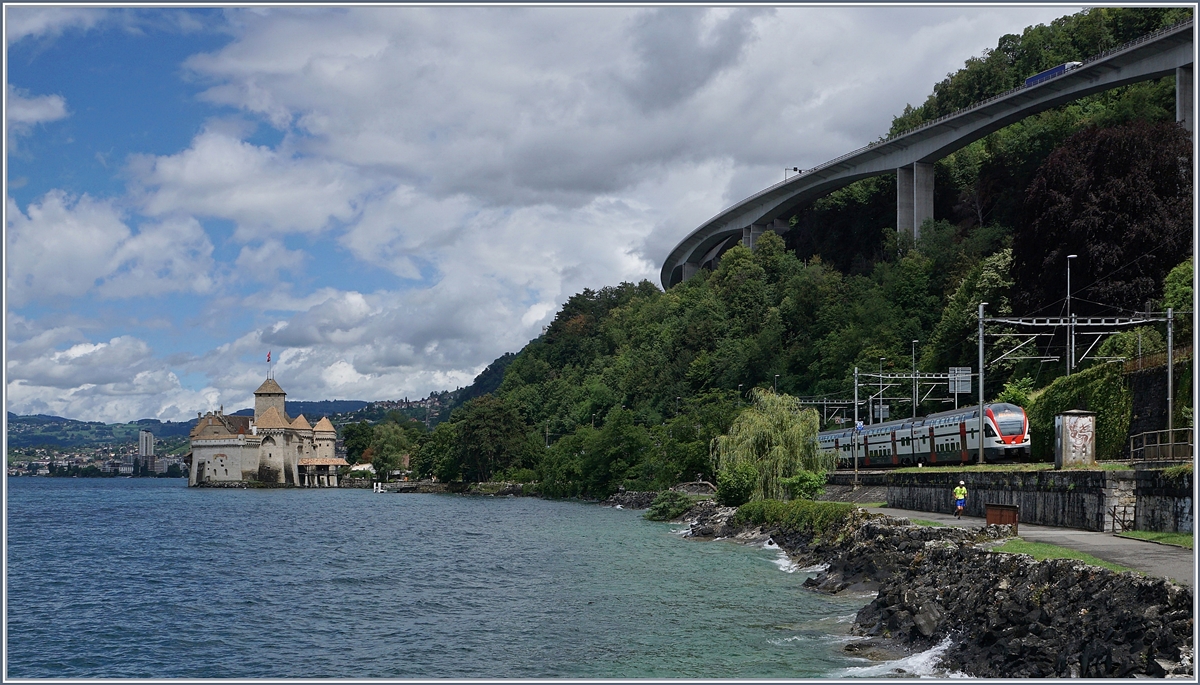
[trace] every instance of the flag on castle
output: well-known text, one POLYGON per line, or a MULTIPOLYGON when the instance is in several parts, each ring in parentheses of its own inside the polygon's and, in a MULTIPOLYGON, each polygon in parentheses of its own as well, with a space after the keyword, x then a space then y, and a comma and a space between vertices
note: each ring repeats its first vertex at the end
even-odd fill
POLYGON ((271 351, 268 351, 267 357, 266 359, 267 363, 270 363, 271 357, 271 351))

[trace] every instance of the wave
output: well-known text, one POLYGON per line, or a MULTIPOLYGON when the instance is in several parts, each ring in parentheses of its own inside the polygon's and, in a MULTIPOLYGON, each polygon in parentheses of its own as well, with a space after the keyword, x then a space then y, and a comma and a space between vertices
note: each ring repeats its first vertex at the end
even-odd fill
POLYGON ((847 667, 831 675, 831 677, 886 678, 903 677, 936 678, 965 678, 970 677, 962 672, 951 672, 937 667, 941 655, 954 644, 949 636, 930 649, 895 660, 876 663, 866 666, 847 667))

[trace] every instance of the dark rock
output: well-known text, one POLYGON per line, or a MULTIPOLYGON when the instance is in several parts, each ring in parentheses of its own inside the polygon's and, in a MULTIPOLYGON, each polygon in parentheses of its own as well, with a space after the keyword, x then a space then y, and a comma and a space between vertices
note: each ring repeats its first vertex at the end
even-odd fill
POLYGON ((622 491, 614 494, 602 502, 602 505, 611 507, 620 506, 626 509, 647 509, 657 496, 658 492, 648 491, 622 491))
MULTIPOLYGON (((951 634, 955 643, 943 654, 941 667, 979 677, 1077 677, 1192 676, 1192 588, 1130 573, 1116 573, 1072 560, 1035 561, 1031 556, 993 553, 979 545, 1011 535, 1011 526, 990 526, 974 529, 911 526, 904 520, 866 514, 855 518, 844 530, 815 541, 800 535, 766 531, 791 556, 806 563, 825 563, 826 568, 803 585, 828 594, 876 584, 879 594, 856 614, 851 633, 874 640, 888 635, 895 644, 910 651, 929 648, 951 634)), ((736 534, 724 523, 693 525, 693 533, 736 534)))

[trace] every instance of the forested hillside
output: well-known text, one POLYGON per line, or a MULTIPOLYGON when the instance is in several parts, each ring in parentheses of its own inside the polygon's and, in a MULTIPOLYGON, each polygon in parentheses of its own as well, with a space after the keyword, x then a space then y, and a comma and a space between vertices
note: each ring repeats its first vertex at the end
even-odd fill
MULTIPOLYGON (((1026 119, 959 151, 936 164, 935 221, 922 226, 918 242, 894 231, 895 183, 890 175, 862 181, 832 194, 798 214, 784 237, 764 233, 753 252, 738 246, 723 255, 718 266, 664 292, 648 281, 585 291, 569 299, 544 334, 478 380, 492 390, 465 403, 429 435, 415 427, 376 427, 371 455, 385 468, 409 454, 414 474, 448 480, 537 479, 546 495, 602 497, 618 489, 656 489, 700 475, 713 480, 712 439, 727 434, 756 386, 799 397, 848 397, 854 368, 908 371, 914 362, 921 371, 945 373, 949 366, 977 366, 977 305, 986 301, 988 314, 1028 313, 1058 315, 1065 301, 1066 254, 1073 254, 1073 312, 1112 313, 1163 305, 1166 274, 1192 254, 1192 148, 1188 133, 1174 122, 1174 79, 1123 87, 1026 119)), ((938 85, 924 104, 895 117, 893 133, 1008 89, 1042 68, 1088 56, 1186 17, 1189 10, 1099 8, 1011 35, 938 85)), ((992 399, 1011 381, 1026 395, 1050 384, 1064 372, 1063 364, 1007 360, 989 367, 985 394, 992 399)), ((1046 356, 1063 354, 1064 342, 1060 337, 1040 343, 1046 356)), ((1014 343, 989 339, 991 359, 1014 343)), ((944 409, 939 397, 921 405, 921 413, 944 409)))

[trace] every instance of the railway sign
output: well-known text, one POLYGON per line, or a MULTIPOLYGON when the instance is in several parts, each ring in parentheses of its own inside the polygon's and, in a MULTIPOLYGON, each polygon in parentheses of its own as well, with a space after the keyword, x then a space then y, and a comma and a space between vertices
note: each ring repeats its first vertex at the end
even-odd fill
POLYGON ((949 367, 949 392, 955 394, 962 393, 971 394, 972 377, 973 367, 949 367))
POLYGON ((856 433, 862 433, 864 429, 863 421, 860 420, 856 422, 854 429, 856 433))

